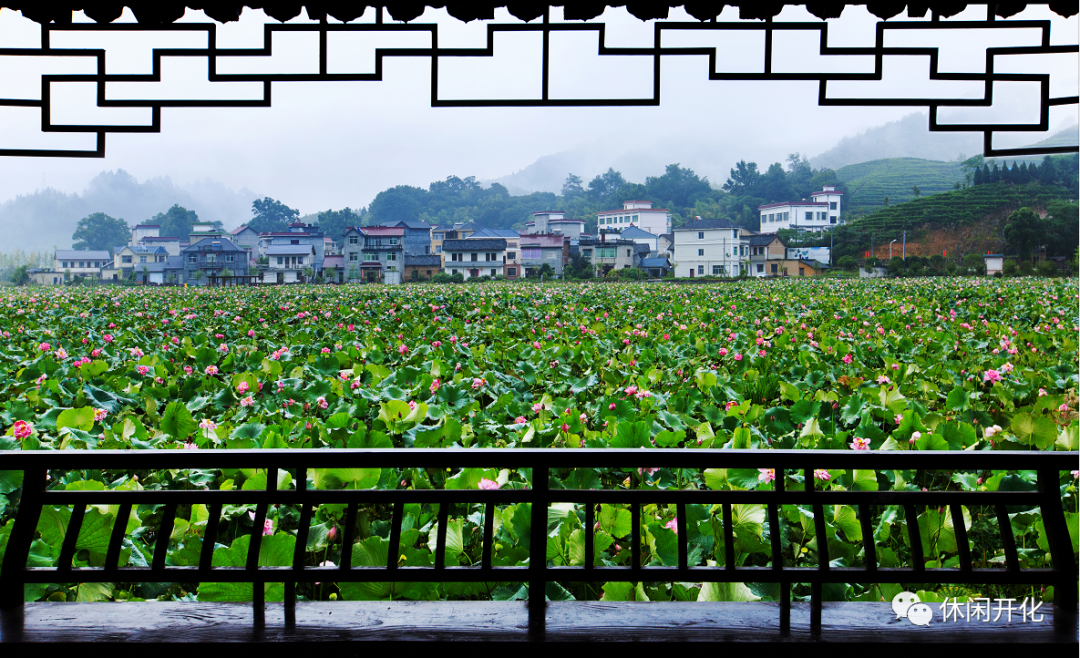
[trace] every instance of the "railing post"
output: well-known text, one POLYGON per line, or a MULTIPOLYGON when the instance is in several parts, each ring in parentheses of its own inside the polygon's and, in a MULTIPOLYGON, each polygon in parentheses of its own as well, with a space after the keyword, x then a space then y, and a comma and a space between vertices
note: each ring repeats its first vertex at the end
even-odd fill
POLYGON ((0 571, 0 609, 11 609, 20 608, 24 602, 24 580, 23 576, 31 545, 41 511, 41 497, 46 485, 46 469, 25 469, 22 487, 22 495, 0 571))
POLYGON ((532 475, 532 498, 530 540, 529 585, 528 608, 530 641, 543 641, 545 632, 546 592, 546 570, 548 487, 549 468, 545 465, 534 465, 532 475))
POLYGON ((1042 469, 1037 472, 1037 482, 1038 490, 1043 499, 1040 507, 1047 536, 1055 577, 1053 584, 1054 588, 1054 617, 1056 630, 1069 632, 1075 638, 1076 630, 1075 624, 1077 607, 1077 575, 1073 557, 1073 548, 1062 506, 1059 489, 1059 472, 1055 469, 1042 469))

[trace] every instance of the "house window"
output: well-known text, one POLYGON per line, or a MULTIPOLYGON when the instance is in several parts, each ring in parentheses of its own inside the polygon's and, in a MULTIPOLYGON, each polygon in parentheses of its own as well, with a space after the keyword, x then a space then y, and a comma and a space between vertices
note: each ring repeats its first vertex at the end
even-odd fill
POLYGON ((277 256, 277 264, 279 265, 283 265, 284 263, 284 258, 279 256, 278 258, 277 256))
POLYGON ((298 239, 293 239, 289 241, 291 245, 299 245, 300 243, 298 239))
POLYGON ((435 253, 437 254, 441 254, 442 252, 442 247, 441 245, 437 245, 435 248, 435 253))
POLYGON ((583 256, 587 258, 591 258, 592 256, 592 250, 584 250, 581 252, 583 256))
POLYGON ((799 276, 801 277, 805 276, 805 268, 801 267, 799 269, 799 276))
POLYGON ((704 249, 698 249, 698 255, 699 257, 703 257, 704 255, 704 249))
POLYGON ((514 252, 508 252, 506 256, 507 260, 516 260, 516 253, 514 252))
POLYGON ((349 260, 354 262, 358 260, 358 254, 355 252, 350 252, 349 255, 349 260))
POLYGON ((630 249, 626 249, 626 257, 631 257, 631 251, 630 249))
POLYGON ((456 262, 460 261, 460 254, 458 253, 452 253, 451 256, 451 261, 456 262))
MULTIPOLYGON (((197 255, 193 254, 189 254, 188 257, 187 262, 191 264, 193 264, 197 263, 197 255)), ((126 257, 124 258, 130 259, 130 257, 126 257)), ((130 260, 128 260, 124 262, 130 262, 130 260)))
POLYGON ((394 237, 390 237, 392 238, 389 238, 389 244, 392 245, 398 245, 399 243, 399 238, 394 237))
POLYGON ((771 273, 775 275, 776 274, 778 273, 778 265, 774 263, 774 264, 771 265, 771 273))
POLYGON ((517 271, 515 267, 508 267, 507 270, 507 276, 515 276, 517 275, 517 271))
POLYGON ((426 270, 426 274, 428 277, 432 276, 432 270, 426 270))
POLYGON ((491 268, 490 271, 490 276, 494 276, 493 277, 497 275, 496 273, 497 271, 495 268, 491 268))
POLYGON ((719 265, 712 265, 712 275, 724 275, 724 267, 719 265))
POLYGON ((638 215, 634 215, 633 217, 632 215, 632 221, 636 222, 637 220, 638 222, 638 215))
POLYGON ((426 245, 424 248, 424 251, 425 255, 431 254, 430 253, 430 245, 426 245))
POLYGON ((804 217, 806 221, 812 221, 813 219, 813 213, 812 211, 808 211, 804 213, 805 217, 804 217))
POLYGON ((606 258, 615 258, 616 256, 615 251, 617 250, 613 247, 607 247, 603 248, 597 248, 597 258, 603 259, 606 258))
POLYGON ((234 258, 235 258, 233 254, 226 254, 225 259, 226 263, 230 263, 234 262, 234 258))
POLYGON ((379 256, 378 253, 364 253, 364 262, 375 262, 379 260, 379 256))
POLYGON ((397 254, 394 252, 390 252, 388 253, 387 254, 387 261, 396 261, 397 259, 397 254))
POLYGON ((296 259, 297 264, 298 264, 302 265, 304 262, 304 257, 301 256, 296 259))
POLYGON ((768 217, 768 222, 773 222, 775 217, 775 214, 769 214, 768 217))
POLYGON ((474 262, 478 261, 478 253, 475 253, 475 252, 470 254, 470 262, 474 262))
POLYGON ((704 239, 704 232, 698 232, 698 239, 704 239))
POLYGON ((358 236, 354 235, 350 235, 352 236, 349 236, 349 244, 352 245, 357 245, 359 242, 358 236))
POLYGON ((837 217, 835 216, 831 216, 830 219, 830 224, 836 224, 837 222, 837 217))
POLYGON ((699 265, 697 269, 697 273, 700 275, 703 275, 704 273, 704 266, 700 265, 699 265))
POLYGON ((758 264, 756 265, 756 269, 757 273, 764 273, 764 264, 758 264))
POLYGON ((830 211, 831 210, 837 210, 837 202, 829 202, 830 211))

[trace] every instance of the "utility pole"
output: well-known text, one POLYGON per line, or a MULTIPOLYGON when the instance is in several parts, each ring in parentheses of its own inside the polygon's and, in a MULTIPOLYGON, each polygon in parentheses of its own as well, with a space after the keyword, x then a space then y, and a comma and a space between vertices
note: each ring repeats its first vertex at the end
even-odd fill
POLYGON ((871 235, 871 256, 872 258, 876 258, 876 256, 874 250, 874 237, 872 233, 871 235))
POLYGON ((832 266, 833 264, 833 257, 834 237, 834 233, 835 227, 832 229, 830 229, 830 260, 829 265, 832 266))
POLYGON ((903 254, 902 258, 906 261, 906 230, 904 230, 903 233, 903 254))

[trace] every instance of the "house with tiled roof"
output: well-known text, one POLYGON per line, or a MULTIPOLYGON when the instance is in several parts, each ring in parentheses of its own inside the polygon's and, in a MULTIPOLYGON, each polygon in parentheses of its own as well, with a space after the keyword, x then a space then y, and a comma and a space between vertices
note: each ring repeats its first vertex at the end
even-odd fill
POLYGON ((505 266, 502 274, 509 279, 516 279, 523 275, 520 262, 520 246, 521 236, 518 232, 508 229, 495 229, 486 227, 471 234, 467 239, 504 239, 506 243, 505 266))
POLYGON ((443 240, 443 271, 448 274, 460 273, 465 279, 482 276, 497 276, 503 274, 506 263, 506 240, 501 238, 485 238, 481 239, 443 240))
POLYGON ((749 244, 750 237, 741 235, 740 227, 726 220, 698 218, 673 230, 674 236, 673 258, 676 277, 692 277, 707 276, 738 277, 748 268, 749 244))
POLYGON ((343 251, 345 267, 345 277, 348 282, 399 284, 402 280, 405 253, 404 249, 405 227, 391 226, 372 226, 368 227, 350 227, 345 231, 343 251))
POLYGON ((842 193, 833 186, 823 186, 823 190, 810 194, 810 201, 804 200, 766 204, 759 206, 760 222, 760 231, 774 233, 780 229, 817 232, 833 228, 840 223, 842 193))
POLYGON ((404 255, 404 279, 406 282, 411 281, 420 281, 429 279, 440 272, 442 268, 442 256, 438 254, 434 254, 414 256, 404 255))
POLYGON ((671 232, 672 226, 670 210, 662 208, 652 208, 652 201, 642 200, 623 201, 623 208, 619 210, 603 211, 597 213, 598 227, 599 232, 612 232, 619 233, 623 230, 632 226, 639 228, 655 235, 671 232))
POLYGON ((400 220, 392 222, 383 222, 378 226, 400 228, 404 230, 403 243, 404 254, 412 256, 434 254, 432 247, 432 226, 420 220, 400 220))
POLYGON ((781 272, 781 261, 787 258, 786 250, 787 246, 783 239, 774 233, 763 233, 747 237, 750 249, 750 274, 754 277, 780 276, 781 272))

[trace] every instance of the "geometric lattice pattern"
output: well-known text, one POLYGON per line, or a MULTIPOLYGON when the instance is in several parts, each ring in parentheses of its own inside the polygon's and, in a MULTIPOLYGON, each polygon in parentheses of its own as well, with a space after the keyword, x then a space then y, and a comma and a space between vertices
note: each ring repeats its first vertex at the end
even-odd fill
POLYGON ((96 147, 87 150, 10 147, 0 133, 0 156, 104 157, 107 132, 160 132, 162 107, 255 107, 271 105, 273 82, 311 81, 374 82, 382 80, 385 57, 423 58, 430 61, 431 81, 430 103, 434 107, 606 106, 653 106, 661 104, 661 62, 668 57, 707 57, 710 80, 816 81, 821 106, 913 106, 929 110, 930 131, 982 132, 985 156, 1014 156, 1077 151, 1077 147, 994 149, 995 132, 1047 132, 1051 107, 1079 103, 1075 88, 1055 91, 1050 72, 1015 72, 1018 55, 1027 63, 1041 56, 1075 56, 1077 45, 1050 45, 1050 21, 998 21, 990 14, 987 21, 928 21, 878 22, 873 47, 829 47, 828 22, 785 23, 768 21, 654 22, 652 43, 634 47, 608 47, 603 22, 488 23, 484 48, 440 48, 437 24, 384 24, 380 14, 375 24, 266 24, 260 48, 218 48, 215 22, 147 26, 135 24, 42 24, 42 48, 0 48, 0 68, 10 66, 41 81, 12 94, 0 79, 0 106, 40 108, 41 131, 96 134, 96 147), (597 66, 599 80, 605 63, 619 59, 636 63, 646 92, 632 97, 621 91, 589 95, 564 93, 551 54, 582 38, 593 44, 582 65, 597 66), (530 89, 470 95, 448 88, 439 73, 459 64, 498 60, 506 43, 536 44, 528 66, 517 62, 522 78, 537 81, 530 89), (1018 85, 1032 91, 1031 116, 1022 121, 949 124, 938 115, 941 108, 990 108, 1018 85), (122 42, 125 32, 152 32, 162 45, 145 53, 145 71, 116 71, 106 59, 107 43, 122 42), (961 29, 985 35, 985 56, 979 67, 951 65, 944 56, 948 32, 961 29), (85 116, 74 116, 57 94, 64 84, 91 92, 96 99, 85 116), (889 81, 890 66, 918 66, 926 92, 914 93, 889 81), (196 65, 202 78, 179 96, 170 81, 173 69, 189 70, 196 65), (777 42, 800 43, 806 52, 797 63, 779 60, 777 42), (275 57, 274 43, 286 40, 310 56, 275 57), (71 63, 58 73, 43 62, 71 63))

